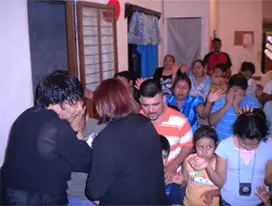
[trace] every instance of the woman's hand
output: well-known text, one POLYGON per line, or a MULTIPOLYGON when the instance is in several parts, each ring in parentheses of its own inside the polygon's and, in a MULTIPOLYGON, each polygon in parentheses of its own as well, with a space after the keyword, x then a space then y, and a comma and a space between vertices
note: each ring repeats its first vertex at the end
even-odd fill
POLYGON ((193 156, 188 159, 188 161, 192 168, 198 171, 201 170, 206 169, 209 165, 208 161, 206 159, 199 157, 196 155, 193 156))
POLYGON ((172 74, 176 74, 179 69, 179 66, 178 65, 174 63, 172 66, 172 74))
POLYGON ((268 44, 267 42, 266 47, 265 51, 264 51, 267 56, 271 61, 272 59, 272 36, 268 36, 267 38, 268 44))
POLYGON ((140 90, 140 88, 141 84, 146 80, 142 78, 138 78, 135 83, 135 86, 134 87, 139 90, 140 90))
POLYGON ((184 181, 184 177, 183 177, 182 173, 180 173, 176 174, 172 179, 172 182, 179 185, 182 185, 184 181))
POLYGON ((249 108, 247 105, 243 107, 241 108, 243 109, 239 110, 239 114, 238 112, 239 116, 243 114, 244 113, 249 112, 253 112, 254 107, 253 109, 253 107, 249 108))
POLYGON ((83 133, 84 129, 85 131, 86 124, 88 120, 89 117, 88 116, 86 112, 86 106, 81 106, 81 108, 79 108, 79 112, 73 119, 70 123, 71 126, 74 131, 79 133, 83 133))
POLYGON ((86 89, 84 92, 84 97, 88 99, 92 100, 93 96, 93 91, 89 90, 90 89, 86 89))
POLYGON ((210 92, 207 98, 208 102, 213 103, 222 98, 223 98, 224 94, 225 96, 225 91, 223 90, 218 90, 218 91, 211 93, 213 92, 210 92))
POLYGON ((254 194, 261 199, 264 203, 265 206, 267 206, 271 205, 270 199, 271 197, 271 193, 267 191, 265 187, 263 186, 258 186, 257 188, 257 192, 259 193, 254 194))

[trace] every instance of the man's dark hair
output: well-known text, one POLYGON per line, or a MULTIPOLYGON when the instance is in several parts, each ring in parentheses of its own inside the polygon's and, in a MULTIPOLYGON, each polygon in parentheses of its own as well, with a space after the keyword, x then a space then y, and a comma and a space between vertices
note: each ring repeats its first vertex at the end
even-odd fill
POLYGON ((135 82, 137 78, 136 76, 137 75, 130 71, 122 71, 117 73, 114 75, 114 78, 120 77, 124 77, 125 78, 129 81, 133 81, 133 83, 135 82))
POLYGON ((241 72, 248 71, 249 71, 254 75, 256 70, 255 67, 255 65, 251 62, 243 62, 241 65, 241 72))
POLYGON ((216 64, 215 68, 217 69, 221 69, 221 71, 226 72, 228 67, 226 64, 216 64))
POLYGON ((222 42, 220 38, 214 38, 212 42, 214 45, 215 42, 219 42, 221 45, 222 42))
POLYGON ((61 106, 66 103, 71 105, 72 104, 78 101, 83 98, 84 94, 84 90, 79 80, 75 77, 69 74, 65 71, 59 70, 57 70, 52 73, 48 75, 41 80, 40 81, 36 88, 36 91, 35 104, 40 107, 45 108, 52 104, 53 105, 58 104, 61 106))
POLYGON ((151 98, 157 95, 158 93, 162 93, 162 88, 161 86, 156 80, 152 79, 148 79, 146 80, 141 84, 140 89, 140 96, 145 97, 149 97, 151 98))
POLYGON ((160 137, 160 139, 162 147, 162 151, 165 151, 168 155, 170 152, 170 146, 169 142, 165 136, 161 135, 159 135, 160 137))
POLYGON ((248 87, 248 80, 243 75, 239 73, 240 74, 236 74, 232 76, 231 77, 229 81, 229 88, 231 88, 233 86, 237 86, 242 88, 242 89, 246 91, 248 87))
POLYGON ((233 126, 233 132, 240 138, 247 139, 251 140, 256 139, 260 141, 262 140, 266 140, 266 138, 268 134, 269 129, 265 113, 260 109, 255 109, 251 112, 249 111, 242 114, 237 118, 233 126))

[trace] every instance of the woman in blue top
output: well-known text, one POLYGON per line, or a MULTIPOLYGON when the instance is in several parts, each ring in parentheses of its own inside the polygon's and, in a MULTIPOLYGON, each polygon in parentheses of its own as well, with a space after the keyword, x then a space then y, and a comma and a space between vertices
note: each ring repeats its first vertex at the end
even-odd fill
POLYGON ((268 186, 272 186, 272 155, 271 151, 272 145, 272 141, 266 138, 268 130, 267 120, 263 111, 259 109, 254 109, 241 114, 236 120, 233 126, 233 131, 235 135, 225 139, 220 142, 215 152, 217 154, 216 159, 216 166, 215 170, 211 167, 209 162, 202 158, 198 157, 194 157, 188 161, 195 170, 200 170, 205 169, 214 184, 221 188, 221 198, 223 206, 238 206, 242 205, 253 206, 261 205, 263 201, 267 206, 270 198, 264 199, 260 192, 260 188, 268 190, 268 186))
POLYGON ((204 61, 200 60, 196 60, 193 62, 192 71, 192 75, 190 75, 190 77, 192 84, 192 88, 190 92, 191 95, 194 96, 201 96, 204 100, 205 102, 207 97, 210 92, 212 84, 212 80, 210 76, 208 75, 207 74, 204 61))
POLYGON ((224 91, 218 91, 214 93, 210 93, 208 96, 206 104, 204 105, 205 102, 201 96, 194 96, 190 95, 190 91, 192 87, 191 81, 189 77, 188 76, 183 74, 183 75, 177 77, 173 83, 172 91, 173 95, 167 97, 166 100, 166 104, 171 107, 176 109, 186 116, 188 119, 191 125, 193 132, 198 128, 198 124, 197 119, 198 115, 199 115, 204 118, 208 116, 210 113, 212 107, 212 103, 223 97, 224 91))

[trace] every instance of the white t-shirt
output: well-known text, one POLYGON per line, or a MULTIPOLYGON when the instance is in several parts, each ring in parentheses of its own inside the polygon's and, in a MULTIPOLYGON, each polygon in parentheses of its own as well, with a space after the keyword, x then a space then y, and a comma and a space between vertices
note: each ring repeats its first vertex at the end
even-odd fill
POLYGON ((263 90, 263 94, 264 93, 271 95, 272 93, 272 80, 269 80, 265 85, 263 90))

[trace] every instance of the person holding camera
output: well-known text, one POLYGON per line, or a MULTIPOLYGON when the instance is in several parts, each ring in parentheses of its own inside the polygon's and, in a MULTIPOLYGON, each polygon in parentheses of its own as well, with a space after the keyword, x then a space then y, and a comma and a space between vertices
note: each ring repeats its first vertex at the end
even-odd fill
POLYGON ((240 115, 233 125, 234 136, 227 138, 220 142, 215 152, 217 154, 216 161, 216 167, 214 170, 211 165, 206 159, 196 156, 194 156, 188 160, 191 166, 196 170, 201 170, 205 169, 212 182, 221 189, 221 205, 226 206, 233 205, 231 206, 243 205, 245 202, 247 206, 254 206, 262 204, 263 202, 267 205, 267 200, 263 200, 260 190, 267 191, 269 184, 271 187, 272 161, 272 155, 271 151, 272 145, 272 141, 266 138, 268 130, 267 122, 264 112, 259 109, 251 109, 250 111, 246 111, 240 115))

